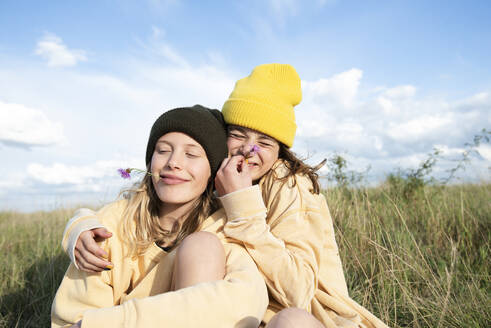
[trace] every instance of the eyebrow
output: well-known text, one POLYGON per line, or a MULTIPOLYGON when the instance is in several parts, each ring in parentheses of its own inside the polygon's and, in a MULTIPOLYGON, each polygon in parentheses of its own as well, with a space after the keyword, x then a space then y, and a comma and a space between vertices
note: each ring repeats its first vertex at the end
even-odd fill
POLYGON ((229 126, 228 128, 228 132, 230 132, 232 130, 238 130, 238 131, 243 133, 245 134, 247 132, 245 128, 239 126, 235 126, 235 125, 233 126, 229 126))
POLYGON ((200 145, 192 144, 185 144, 184 146, 189 147, 191 147, 195 148, 200 149, 200 145))
MULTIPOLYGON (((166 144, 170 146, 172 146, 174 145, 169 142, 165 140, 159 140, 158 139, 157 144, 160 143, 162 143, 166 144)), ((183 146, 187 147, 191 147, 198 148, 199 150, 200 146, 199 148, 200 145, 196 144, 186 144, 183 146)))

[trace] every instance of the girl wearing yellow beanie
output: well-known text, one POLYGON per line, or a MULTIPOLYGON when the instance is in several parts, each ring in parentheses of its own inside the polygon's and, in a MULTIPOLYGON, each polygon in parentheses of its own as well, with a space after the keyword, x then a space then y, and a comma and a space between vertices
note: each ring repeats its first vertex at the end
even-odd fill
POLYGON ((289 149, 293 143, 296 128, 294 108, 301 100, 301 80, 291 65, 267 64, 256 67, 248 77, 239 80, 222 110, 225 121, 228 125, 228 139, 227 144, 231 157, 223 161, 215 179, 216 188, 226 212, 228 221, 224 228, 225 236, 242 243, 256 263, 266 282, 270 296, 270 303, 263 322, 268 328, 279 327, 388 327, 349 297, 333 229, 333 224, 325 198, 321 194, 316 170, 299 160, 289 149))

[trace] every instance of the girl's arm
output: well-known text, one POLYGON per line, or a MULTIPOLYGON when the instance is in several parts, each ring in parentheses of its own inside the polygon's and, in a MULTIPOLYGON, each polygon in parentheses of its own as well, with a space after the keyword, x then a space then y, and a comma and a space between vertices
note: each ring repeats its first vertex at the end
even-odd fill
POLYGON ((279 303, 287 307, 295 306, 309 310, 311 301, 317 287, 317 282, 321 257, 328 258, 337 268, 334 272, 340 284, 340 289, 344 290, 346 285, 332 229, 332 222, 325 200, 322 195, 313 195, 309 190, 311 186, 310 182, 305 178, 297 176, 297 182, 294 187, 291 179, 286 182, 279 181, 273 174, 261 181, 262 193, 258 185, 228 194, 220 198, 227 214, 228 223, 225 225, 224 232, 226 236, 243 242, 247 250, 264 276, 270 292, 279 303), (327 250, 328 254, 322 254, 327 250))
POLYGON ((138 299, 131 299, 120 305, 114 306, 113 294, 110 280, 103 278, 111 275, 107 272, 96 274, 91 274, 78 270, 71 264, 56 295, 52 309, 52 327, 60 327, 82 321, 81 327, 151 327, 155 326, 176 327, 258 327, 265 312, 268 302, 267 290, 263 279, 254 263, 243 248, 237 244, 225 243, 225 247, 227 254, 227 273, 223 280, 205 283, 174 291, 138 299))
MULTIPOLYGON (((100 308, 109 307, 114 305, 113 291, 108 274, 104 272, 97 274, 90 274, 77 269, 73 263, 71 263, 58 289, 52 304, 51 313, 51 327, 69 327, 82 319, 86 311, 95 308, 100 308)), ((110 324, 105 325, 110 327, 110 324)))
POLYGON ((62 238, 62 247, 76 268, 84 271, 93 273, 102 271, 102 270, 112 264, 102 258, 106 255, 104 250, 98 246, 97 241, 101 241, 112 236, 97 218, 96 214, 93 210, 85 208, 80 208, 75 214, 67 223, 62 238))

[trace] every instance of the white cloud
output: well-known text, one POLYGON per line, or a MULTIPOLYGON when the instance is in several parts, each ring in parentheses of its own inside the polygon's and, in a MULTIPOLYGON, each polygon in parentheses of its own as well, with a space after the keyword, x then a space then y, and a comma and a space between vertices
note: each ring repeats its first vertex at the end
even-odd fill
POLYGON ((452 121, 450 117, 435 116, 427 115, 425 116, 419 117, 406 122, 390 123, 388 128, 387 135, 396 140, 401 141, 413 140, 415 141, 435 132, 435 130, 444 129, 449 126, 452 121))
POLYGON ((174 50, 171 46, 167 44, 163 44, 160 48, 161 55, 163 55, 170 63, 178 65, 184 67, 190 67, 190 66, 187 61, 174 50))
POLYGON ((449 147, 448 145, 442 144, 435 144, 435 148, 436 148, 441 151, 441 155, 445 156, 460 157, 465 150, 463 147, 449 147))
MULTIPOLYGON (((408 84, 389 87, 365 88, 362 82, 363 71, 352 69, 329 77, 322 77, 314 81, 302 81, 304 99, 295 111, 298 127, 294 150, 302 154, 314 154, 311 162, 315 163, 335 152, 345 153, 352 158, 350 165, 354 167, 360 167, 360 163, 372 165, 371 176, 375 179, 383 179, 386 173, 393 172, 397 167, 408 168, 416 168, 428 155, 435 146, 444 151, 434 171, 437 175, 445 176, 446 170, 456 166, 455 161, 461 157, 464 144, 470 141, 484 127, 490 126, 491 120, 489 113, 491 106, 491 98, 489 92, 481 92, 462 100, 452 101, 433 96, 419 97, 416 86, 408 84)), ((472 163, 474 169, 460 172, 469 179, 485 175, 489 161, 486 156, 491 156, 484 145, 482 159, 473 156, 472 163)))
POLYGON ((481 144, 478 148, 477 146, 477 150, 482 157, 487 161, 491 163, 491 146, 487 144, 481 144))
POLYGON ((397 99, 409 98, 414 96, 416 92, 416 87, 415 87, 411 85, 401 85, 403 86, 399 86, 392 88, 387 89, 383 92, 383 96, 388 98, 397 99))
POLYGON ((491 102, 491 96, 489 92, 480 92, 466 99, 465 99, 458 104, 463 105, 472 105, 476 106, 483 105, 489 105, 491 102))
POLYGON ((416 88, 411 85, 404 85, 392 88, 379 90, 380 91, 384 91, 375 99, 376 103, 381 107, 386 114, 395 114, 400 113, 401 109, 400 106, 406 103, 411 101, 416 92, 416 88))
POLYGON ((98 161, 94 163, 86 165, 67 165, 63 163, 56 163, 49 165, 45 165, 37 163, 30 163, 27 167, 27 179, 30 183, 34 182, 55 187, 60 186, 74 188, 78 190, 86 190, 99 191, 111 181, 113 184, 122 185, 123 183, 119 177, 117 170, 118 168, 137 167, 144 167, 143 159, 133 159, 129 160, 118 160, 98 161))
MULTIPOLYGON (((204 51, 198 61, 205 64, 196 65, 171 45, 158 39, 163 35, 156 29, 136 56, 123 58, 118 65, 125 65, 117 73, 50 70, 19 67, 15 69, 0 67, 0 89, 11 102, 36 104, 41 108, 49 108, 49 112, 25 109, 18 111, 27 113, 17 121, 23 122, 17 129, 24 129, 13 139, 31 147, 36 143, 45 145, 59 143, 64 139, 60 123, 51 122, 55 118, 60 119, 71 147, 43 149, 33 149, 33 155, 44 157, 32 164, 32 158, 17 159, 15 149, 9 148, 3 164, 9 166, 8 179, 1 186, 25 195, 27 190, 36 195, 63 193, 77 194, 89 191, 95 198, 108 188, 119 190, 122 182, 116 175, 115 169, 131 165, 115 160, 105 163, 97 160, 101 158, 142 158, 131 166, 144 167, 143 158, 149 129, 155 118, 167 109, 199 103, 211 107, 220 108, 232 89, 236 80, 243 77, 225 65, 226 59, 219 53, 204 51), (40 129, 47 137, 32 137, 34 129, 40 129)), ((335 152, 345 152, 352 166, 362 171, 368 164, 372 164, 372 174, 378 179, 398 166, 415 167, 423 160, 435 145, 447 146, 448 155, 458 156, 458 149, 484 127, 490 126, 491 99, 488 92, 482 92, 459 101, 420 96, 420 88, 409 84, 375 88, 364 85, 362 69, 353 68, 330 76, 320 76, 312 80, 303 80, 303 101, 295 111, 298 127, 294 148, 300 155, 314 154, 311 160, 315 163, 335 152)), ((0 120, 0 137, 14 125, 9 115, 2 113, 0 120)), ((489 159, 489 149, 483 148, 483 157, 489 159)), ((9 104, 0 103, 0 109, 9 104)))
POLYGON ((360 69, 353 68, 347 71, 337 74, 330 78, 322 78, 314 82, 302 81, 302 86, 305 99, 313 98, 313 102, 330 102, 334 101, 345 107, 349 107, 353 105, 357 94, 358 89, 363 73, 360 69))
POLYGON ((65 141, 62 124, 58 122, 53 122, 47 118, 45 114, 39 110, 30 108, 20 104, 6 103, 0 101, 0 143, 6 145, 27 148, 38 146, 48 146, 61 143, 65 141))
POLYGON ((78 62, 87 60, 86 53, 82 50, 72 49, 68 49, 61 38, 53 34, 47 33, 37 43, 35 53, 40 56, 47 60, 47 65, 51 67, 64 67, 75 66, 78 62))

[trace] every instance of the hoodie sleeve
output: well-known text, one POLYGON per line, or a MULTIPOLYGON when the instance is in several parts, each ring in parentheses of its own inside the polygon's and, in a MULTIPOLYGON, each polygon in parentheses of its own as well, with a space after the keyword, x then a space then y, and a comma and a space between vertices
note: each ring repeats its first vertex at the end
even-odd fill
POLYGON ((263 279, 254 263, 242 246, 226 242, 225 247, 227 256, 226 275, 223 280, 198 284, 190 287, 143 298, 133 298, 119 305, 114 305, 111 282, 104 279, 106 272, 95 274, 90 274, 77 270, 71 265, 58 291, 53 304, 52 327, 63 327, 82 320, 82 327, 146 327, 160 326, 171 327, 208 327, 212 328, 249 327, 258 327, 265 312, 268 304, 267 290, 263 279))
POLYGON ((64 230, 62 240, 62 248, 68 255, 75 268, 79 269, 75 259, 74 252, 77 240, 82 232, 98 228, 104 227, 98 219, 97 220, 96 214, 93 210, 86 208, 81 208, 75 212, 75 214, 67 223, 64 230))
POLYGON ((225 226, 224 231, 226 236, 242 242, 264 276, 266 283, 271 294, 280 304, 286 307, 297 307, 310 310, 310 304, 317 287, 320 261, 327 234, 326 214, 322 207, 322 195, 313 195, 309 190, 311 186, 310 182, 297 177, 297 181, 294 185, 291 180, 284 182, 274 178, 270 178, 261 182, 262 191, 258 185, 228 194, 220 198, 226 212, 228 221, 225 226))

